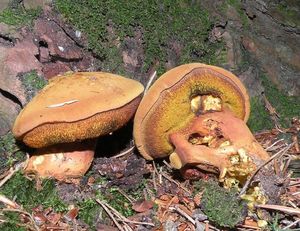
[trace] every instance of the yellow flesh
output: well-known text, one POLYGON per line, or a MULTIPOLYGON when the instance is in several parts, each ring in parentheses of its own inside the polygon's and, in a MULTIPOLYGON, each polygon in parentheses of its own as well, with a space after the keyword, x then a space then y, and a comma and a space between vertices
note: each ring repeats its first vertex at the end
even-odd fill
POLYGON ((144 144, 146 149, 155 157, 163 157, 169 155, 173 150, 173 149, 168 140, 168 135, 186 126, 195 116, 195 112, 204 111, 208 109, 219 111, 220 108, 227 107, 234 112, 236 116, 242 119, 244 118, 243 98, 240 94, 241 94, 235 86, 221 78, 216 78, 212 84, 210 73, 205 74, 201 73, 201 82, 199 82, 197 71, 190 76, 188 76, 180 82, 161 93, 161 97, 157 101, 155 105, 149 110, 149 121, 146 115, 144 122, 144 127, 150 127, 153 129, 146 129, 144 135, 147 139, 144 144), (201 102, 201 95, 205 99, 204 102, 201 102), (213 91, 213 95, 209 94, 213 91), (196 94, 201 91, 201 94, 196 94), (195 95, 200 97, 195 97, 195 95))

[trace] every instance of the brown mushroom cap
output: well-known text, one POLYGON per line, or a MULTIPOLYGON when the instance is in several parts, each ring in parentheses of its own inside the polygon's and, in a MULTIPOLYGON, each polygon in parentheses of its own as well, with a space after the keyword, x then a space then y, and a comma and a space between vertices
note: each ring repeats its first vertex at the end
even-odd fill
POLYGON ((93 160, 94 154, 94 149, 96 142, 92 140, 88 140, 81 143, 74 143, 60 144, 49 147, 42 148, 37 150, 33 156, 31 156, 25 169, 25 174, 36 174, 42 178, 55 178, 58 180, 66 180, 70 178, 77 178, 83 176, 89 168, 93 160))
POLYGON ((36 148, 47 146, 59 143, 72 142, 100 136, 116 130, 125 124, 133 115, 141 99, 143 91, 143 85, 136 81, 113 74, 101 72, 79 72, 56 77, 29 102, 16 119, 13 129, 13 133, 17 139, 21 139, 29 146, 36 148))
POLYGON ((250 108, 249 97, 245 88, 241 81, 234 75, 228 71, 218 67, 197 63, 192 63, 179 66, 170 70, 161 76, 152 86, 142 100, 135 115, 134 124, 134 136, 137 147, 142 155, 147 159, 150 159, 168 156, 174 150, 168 139, 170 133, 174 132, 181 129, 193 119, 196 115, 191 109, 191 99, 198 95, 207 95, 211 94, 220 98, 222 102, 222 107, 229 109, 239 118, 247 122, 250 112, 250 108))

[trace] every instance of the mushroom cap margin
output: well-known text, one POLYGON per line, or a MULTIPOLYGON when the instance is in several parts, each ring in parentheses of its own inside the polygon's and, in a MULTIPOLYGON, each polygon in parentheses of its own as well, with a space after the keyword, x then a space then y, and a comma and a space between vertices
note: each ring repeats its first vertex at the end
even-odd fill
POLYGON ((118 75, 102 72, 78 72, 53 78, 46 87, 41 90, 26 106, 21 112, 17 118, 13 127, 13 133, 17 139, 22 139, 27 145, 37 148, 47 146, 58 143, 69 142, 96 137, 113 131, 124 125, 133 115, 141 99, 144 88, 139 82, 118 75), (62 128, 66 125, 66 129, 62 128), (90 137, 89 133, 93 134, 90 137))
MULTIPOLYGON (((250 102, 248 93, 242 82, 234 75, 230 72, 222 68, 200 63, 191 63, 176 67, 163 74, 152 86, 142 100, 137 110, 134 120, 134 137, 137 148, 144 158, 151 160, 154 158, 164 157, 168 155, 172 152, 173 148, 168 142, 168 134, 173 130, 176 122, 177 129, 180 129, 195 116, 191 113, 186 113, 180 108, 176 111, 179 112, 178 118, 187 116, 186 120, 177 121, 166 125, 167 121, 162 122, 162 126, 157 125, 158 121, 162 120, 162 117, 166 118, 170 121, 172 121, 172 114, 175 110, 169 110, 166 105, 167 103, 161 98, 165 98, 174 96, 172 90, 180 87, 186 80, 198 74, 200 83, 204 79, 208 83, 213 82, 211 77, 215 78, 216 76, 220 81, 216 86, 224 87, 223 95, 228 88, 234 90, 234 93, 231 98, 238 98, 234 109, 239 108, 243 109, 238 113, 233 110, 237 117, 242 118, 245 122, 248 120, 250 113, 250 102), (163 131, 164 134, 158 134, 157 130, 163 131), (146 130, 151 128, 152 132, 146 130)), ((185 105, 185 111, 190 110, 186 102, 177 102, 173 102, 173 107, 185 105)), ((183 91, 181 96, 190 98, 185 91, 191 91, 190 86, 183 91)), ((193 83, 197 85, 197 80, 193 83)), ((231 106, 229 101, 228 107, 231 106)), ((178 100, 183 100, 182 98, 178 100)))

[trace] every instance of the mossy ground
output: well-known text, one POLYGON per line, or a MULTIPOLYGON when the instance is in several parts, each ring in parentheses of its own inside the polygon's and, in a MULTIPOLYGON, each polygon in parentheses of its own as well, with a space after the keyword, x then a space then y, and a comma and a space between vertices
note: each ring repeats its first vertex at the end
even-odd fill
POLYGON ((214 222, 217 226, 221 227, 234 228, 238 223, 242 222, 247 214, 247 209, 246 204, 238 198, 237 191, 233 190, 228 190, 221 187, 214 181, 198 181, 195 185, 194 193, 204 191, 201 201, 201 207, 203 211, 208 217, 210 221, 214 222))
MULTIPOLYGON (((20 205, 27 211, 31 213, 32 209, 40 205, 44 208, 53 208, 57 212, 62 212, 67 210, 67 207, 61 199, 58 196, 55 189, 56 185, 54 180, 44 180, 41 184, 41 190, 36 190, 36 182, 25 177, 23 175, 21 172, 17 172, 5 185, 0 188, 0 193, 9 199, 14 200, 20 205)), ((1 224, 0 227, 1 230, 22 230, 21 223, 19 219, 19 216, 12 212, 5 212, 5 218, 6 222, 1 224), (12 227, 15 229, 8 229, 12 227)))
POLYGON ((27 10, 19 4, 11 4, 11 6, 3 10, 0 14, 0 22, 2 22, 9 25, 18 26, 30 26, 35 18, 37 18, 40 14, 41 13, 41 9, 31 9, 27 10))
POLYGON ((23 206, 23 208, 30 211, 30 210, 39 205, 41 205, 45 208, 55 208, 55 211, 59 212, 62 211, 66 211, 67 207, 59 198, 55 190, 56 185, 54 180, 44 180, 41 184, 41 189, 40 191, 36 189, 36 183, 34 180, 30 180, 24 176, 21 172, 17 172, 0 190, 0 193, 11 199, 15 198, 17 203, 23 206))
POLYGON ((243 10, 242 5, 242 1, 238 0, 225 0, 221 6, 221 10, 225 13, 228 9, 229 7, 233 7, 235 9, 239 16, 244 27, 247 28, 249 25, 249 20, 246 14, 243 10))
POLYGON ((28 101, 36 95, 39 90, 40 90, 47 84, 47 80, 37 74, 36 71, 29 71, 31 72, 23 73, 23 74, 18 76, 21 81, 24 88, 26 92, 26 97, 28 101))
POLYGON ((291 120, 294 117, 299 117, 300 113, 300 98, 295 96, 288 96, 279 90, 267 77, 267 76, 262 75, 262 83, 265 89, 265 94, 267 98, 271 104, 276 110, 280 118, 279 119, 280 124, 284 127, 286 127, 290 126, 291 120))
MULTIPOLYGON (((118 187, 113 186, 99 190, 95 193, 95 197, 87 199, 79 203, 78 205, 80 209, 78 218, 81 219, 91 227, 89 228, 96 228, 95 226, 96 222, 95 221, 100 219, 105 222, 107 215, 103 210, 101 206, 96 202, 96 198, 107 203, 125 217, 133 216, 136 212, 132 209, 132 205, 128 198, 123 195, 120 191, 118 187)), ((135 190, 125 190, 124 193, 134 200, 139 200, 143 194, 143 190, 145 189, 145 181, 142 181, 135 190)), ((107 180, 100 176, 97 181, 101 178, 101 182, 95 183, 103 185, 107 184, 107 180)))
POLYGON ((1 174, 6 170, 11 167, 16 163, 25 160, 26 154, 20 149, 23 148, 19 146, 16 141, 11 132, 8 132, 6 135, 0 136, 0 174, 1 174))
POLYGON ((266 108, 265 107, 263 100, 260 97, 256 96, 257 97, 252 97, 250 101, 251 107, 251 111, 249 119, 247 123, 252 132, 258 132, 258 131, 271 129, 275 126, 274 125, 266 108))
POLYGON ((283 21, 283 23, 287 24, 288 26, 295 27, 299 27, 300 25, 300 18, 298 9, 299 5, 299 1, 297 4, 297 1, 279 1, 281 2, 277 5, 276 10, 279 13, 280 17, 279 19, 283 21))
MULTIPOLYGON (((65 16, 67 20, 77 28, 87 34, 89 43, 89 47, 104 63, 104 69, 111 70, 115 67, 123 66, 121 59, 116 59, 116 57, 121 57, 120 51, 117 47, 123 48, 125 37, 133 37, 136 30, 141 30, 143 34, 144 57, 143 70, 148 70, 155 61, 159 61, 158 74, 162 74, 165 70, 164 64, 167 62, 168 49, 173 41, 179 42, 182 47, 182 53, 180 57, 179 63, 198 61, 209 63, 215 63, 218 57, 214 54, 217 45, 209 43, 207 39, 209 31, 212 25, 207 12, 195 1, 194 3, 186 0, 182 1, 177 0, 175 1, 168 0, 160 1, 155 0, 149 1, 128 1, 108 0, 104 1, 100 0, 94 0, 90 1, 86 0, 57 0, 55 3, 58 10, 65 16), (112 28, 113 33, 109 32, 109 27, 112 28), (119 45, 116 45, 116 40, 119 45)), ((116 72, 122 72, 120 68, 116 72)))
MULTIPOLYGON (((0 190, 0 194, 3 195, 12 200, 14 199, 26 211, 31 213, 33 208, 40 206, 44 209, 51 208, 56 212, 67 212, 69 204, 64 202, 59 196, 57 192, 57 186, 54 180, 49 179, 43 180, 39 190, 36 189, 36 180, 30 180, 20 172, 17 172, 0 190)), ((126 217, 134 215, 135 211, 132 209, 131 202, 122 194, 120 192, 117 187, 111 187, 108 189, 94 191, 92 198, 87 198, 81 201, 77 201, 75 205, 79 210, 78 219, 79 219, 89 225, 90 230, 95 230, 95 225, 99 219, 104 223, 108 217, 96 200, 97 199, 104 201, 114 208, 124 216, 126 217)), ((21 224, 18 213, 10 212, 5 212, 3 217, 7 222, 0 224, 0 230, 24 230, 21 224)), ((131 197, 131 198, 138 199, 142 194, 144 187, 142 183, 137 190, 125 193, 131 197)), ((101 184, 105 184, 105 181, 101 181, 101 184)))
MULTIPOLYGON (((265 89, 264 93, 266 97, 279 116, 278 120, 279 124, 282 128, 287 128, 291 126, 291 122, 293 117, 299 117, 300 113, 300 98, 295 96, 288 96, 282 92, 264 75, 261 76, 263 86, 265 89)), ((251 100, 251 112, 248 124, 250 128, 253 132, 270 129, 276 127, 270 116, 270 114, 267 110, 263 101, 260 97, 253 97, 251 100)))

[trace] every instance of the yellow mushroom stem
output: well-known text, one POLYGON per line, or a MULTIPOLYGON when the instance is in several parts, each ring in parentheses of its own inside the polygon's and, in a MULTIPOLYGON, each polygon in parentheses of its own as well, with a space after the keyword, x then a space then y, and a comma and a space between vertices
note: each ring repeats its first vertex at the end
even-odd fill
POLYGON ((243 184, 251 173, 255 171, 257 165, 268 159, 269 155, 258 143, 243 120, 235 117, 230 111, 225 110, 221 112, 209 112, 194 118, 186 128, 180 131, 175 132, 169 135, 169 140, 175 148, 174 152, 170 156, 170 162, 173 167, 178 169, 184 167, 185 165, 194 166, 210 172, 219 173, 219 180, 223 182, 225 187, 230 187, 238 183, 243 184))

